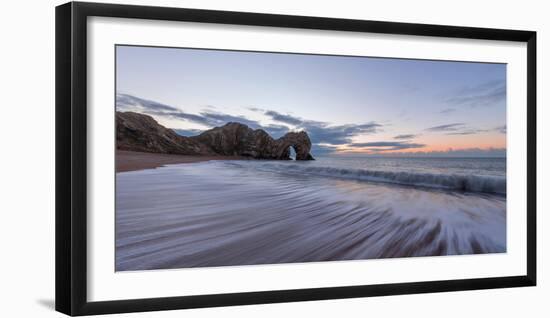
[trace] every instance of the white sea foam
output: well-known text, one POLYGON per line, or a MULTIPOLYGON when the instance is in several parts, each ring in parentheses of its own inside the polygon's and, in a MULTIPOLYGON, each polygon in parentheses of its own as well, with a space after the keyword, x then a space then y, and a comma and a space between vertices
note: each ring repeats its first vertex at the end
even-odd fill
POLYGON ((388 171, 361 169, 328 167, 324 166, 313 166, 293 164, 276 164, 268 163, 257 166, 260 169, 284 173, 296 173, 317 176, 331 177, 373 182, 380 182, 396 184, 453 190, 501 194, 506 194, 506 178, 498 176, 465 175, 455 174, 431 173, 424 173, 400 171, 388 171))

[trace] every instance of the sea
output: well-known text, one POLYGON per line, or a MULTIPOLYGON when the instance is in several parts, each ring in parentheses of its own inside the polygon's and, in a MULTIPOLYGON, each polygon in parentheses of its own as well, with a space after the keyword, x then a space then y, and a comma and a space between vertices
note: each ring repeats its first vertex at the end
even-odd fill
POLYGON ((312 161, 222 160, 170 165, 153 169, 116 173, 116 271, 334 261, 379 259, 386 258, 506 253, 506 158, 428 158, 325 156, 312 161))

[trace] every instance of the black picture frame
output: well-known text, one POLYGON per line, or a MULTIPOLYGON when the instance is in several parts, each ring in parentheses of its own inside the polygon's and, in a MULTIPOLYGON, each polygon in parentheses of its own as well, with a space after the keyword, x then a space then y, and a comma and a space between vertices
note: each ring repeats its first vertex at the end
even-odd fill
POLYGON ((224 306, 392 295, 528 286, 536 286, 536 32, 498 29, 340 19, 191 9, 92 3, 72 2, 56 7, 56 228, 56 310, 69 315, 85 315, 224 306), (527 273, 523 276, 450 280, 325 288, 302 289, 141 299, 88 302, 87 297, 87 90, 87 18, 91 16, 195 22, 343 31, 422 36, 526 42, 527 46, 527 187, 527 273))

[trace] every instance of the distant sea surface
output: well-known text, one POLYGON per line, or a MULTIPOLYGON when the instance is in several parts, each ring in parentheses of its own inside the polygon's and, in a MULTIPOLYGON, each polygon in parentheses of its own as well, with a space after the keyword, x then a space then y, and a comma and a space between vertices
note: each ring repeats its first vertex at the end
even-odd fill
POLYGON ((506 252, 506 158, 394 158, 334 156, 319 157, 314 161, 264 161, 260 160, 218 161, 171 165, 155 169, 118 173, 116 188, 116 271, 216 266, 265 264, 467 254, 506 252))

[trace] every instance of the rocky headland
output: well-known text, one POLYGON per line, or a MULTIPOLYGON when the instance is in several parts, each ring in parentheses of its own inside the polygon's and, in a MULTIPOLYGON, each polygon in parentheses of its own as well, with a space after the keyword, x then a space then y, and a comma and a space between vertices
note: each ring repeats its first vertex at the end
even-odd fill
POLYGON ((290 160, 290 147, 293 147, 296 153, 296 160, 314 160, 311 154, 311 142, 306 132, 289 132, 279 139, 275 139, 262 129, 252 129, 246 125, 235 122, 230 122, 223 126, 207 130, 196 136, 188 137, 178 135, 175 131, 159 124, 150 116, 133 112, 116 112, 116 144, 117 150, 164 154, 189 155, 193 156, 224 157, 230 156, 257 159, 290 160))

